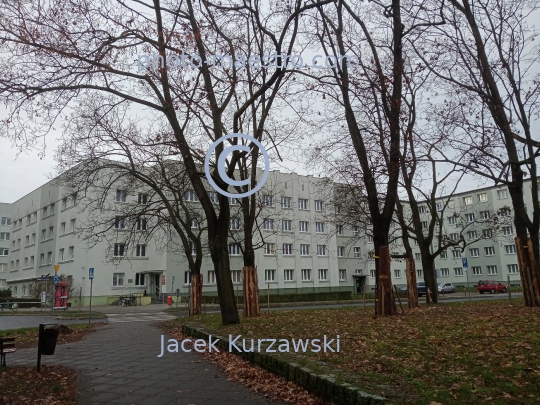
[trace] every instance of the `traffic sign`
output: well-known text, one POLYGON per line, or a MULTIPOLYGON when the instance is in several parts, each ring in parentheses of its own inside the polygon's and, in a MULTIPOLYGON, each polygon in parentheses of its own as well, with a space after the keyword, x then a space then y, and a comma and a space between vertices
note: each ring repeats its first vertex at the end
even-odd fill
POLYGON ((91 281, 94 277, 94 268, 89 268, 89 278, 91 281))
POLYGON ((468 268, 468 262, 467 257, 463 257, 462 260, 462 265, 464 268, 468 268))
POLYGON ((60 267, 57 263, 56 265, 54 265, 55 274, 57 274, 60 267))
POLYGON ((55 285, 56 284, 57 284, 59 280, 59 277, 56 275, 55 275, 53 280, 55 285))
POLYGON ((180 290, 178 287, 176 290, 176 297, 178 298, 180 294, 180 290))

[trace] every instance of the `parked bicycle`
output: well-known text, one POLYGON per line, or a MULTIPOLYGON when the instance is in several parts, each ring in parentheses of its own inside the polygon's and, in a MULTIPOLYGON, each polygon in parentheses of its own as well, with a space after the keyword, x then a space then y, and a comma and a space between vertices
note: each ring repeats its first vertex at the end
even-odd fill
POLYGON ((129 295, 131 296, 121 297, 120 300, 120 305, 123 306, 129 306, 136 305, 136 297, 133 295, 129 295))
POLYGON ((4 312, 4 309, 8 309, 12 311, 16 310, 18 308, 18 304, 13 302, 3 302, 1 303, 0 304, 0 311, 4 312))

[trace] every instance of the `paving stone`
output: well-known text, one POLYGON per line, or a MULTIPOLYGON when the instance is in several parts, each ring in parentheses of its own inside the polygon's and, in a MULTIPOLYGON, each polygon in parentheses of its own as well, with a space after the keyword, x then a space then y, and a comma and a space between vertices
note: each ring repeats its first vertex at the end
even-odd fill
MULTIPOLYGON (((147 322, 122 323, 120 322, 101 327, 80 342, 57 346, 55 355, 42 357, 42 365, 60 364, 74 368, 78 375, 79 405, 171 405, 175 404, 220 405, 261 405, 271 403, 260 395, 250 391, 241 385, 232 381, 228 381, 224 373, 195 353, 165 353, 162 358, 157 357, 161 348, 161 331, 147 322)), ((20 349, 10 357, 9 363, 13 365, 28 365, 35 366, 37 353, 35 348, 20 349)))

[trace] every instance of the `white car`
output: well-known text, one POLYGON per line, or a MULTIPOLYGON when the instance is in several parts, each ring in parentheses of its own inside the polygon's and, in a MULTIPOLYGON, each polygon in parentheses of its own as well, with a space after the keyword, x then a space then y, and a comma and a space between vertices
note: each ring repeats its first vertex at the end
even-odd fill
POLYGON ((442 283, 438 285, 438 292, 441 293, 455 293, 456 290, 452 283, 442 283))

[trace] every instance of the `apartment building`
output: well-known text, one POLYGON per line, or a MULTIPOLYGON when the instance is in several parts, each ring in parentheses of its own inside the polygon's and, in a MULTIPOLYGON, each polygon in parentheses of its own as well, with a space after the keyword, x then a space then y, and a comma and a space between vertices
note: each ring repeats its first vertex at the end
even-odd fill
MULTIPOLYGON (((88 212, 86 202, 90 194, 78 195, 53 180, 11 204, 2 204, 0 244, 3 250, 0 256, 0 287, 3 279, 16 297, 28 296, 30 284, 43 275, 54 275, 54 264, 60 265, 59 273, 71 276, 76 290, 83 298, 83 305, 87 303, 90 290, 87 268, 94 267, 93 304, 110 304, 115 296, 131 293, 140 293, 156 297, 180 288, 181 293, 187 293, 189 278, 188 263, 181 249, 163 249, 157 238, 126 242, 127 226, 122 218, 111 218, 114 224, 108 232, 109 237, 93 240, 80 231, 96 220, 95 213, 88 212)), ((260 194, 262 206, 257 218, 261 236, 257 240, 256 262, 260 289, 276 293, 320 292, 346 290, 360 293, 365 285, 369 291, 375 284, 375 264, 370 226, 342 225, 340 205, 330 197, 328 180, 273 170, 260 194)), ((508 191, 505 187, 491 187, 454 195, 437 202, 437 211, 443 224, 443 234, 452 239, 461 234, 473 241, 462 253, 460 248, 443 252, 436 261, 438 282, 452 282, 457 286, 472 285, 482 278, 506 281, 509 274, 512 284, 520 284, 508 191), (510 224, 500 228, 498 234, 479 237, 489 219, 495 215, 507 217, 510 224), (462 257, 467 257, 469 262, 468 273, 462 268, 462 257)), ((243 261, 236 233, 241 233, 241 218, 237 212, 238 202, 231 198, 231 240, 229 248, 233 285, 241 291, 243 261)), ((146 193, 120 188, 110 190, 107 199, 112 214, 117 207, 136 207, 147 203, 146 193)), ((209 254, 204 255, 202 269, 205 294, 217 294, 216 277, 209 254)), ((392 260, 392 282, 398 286, 406 284, 405 260, 392 260)), ((418 279, 422 281, 423 273, 419 251, 413 241, 418 279)), ((185 190, 185 202, 195 207, 200 204, 192 190, 185 190)), ((404 254, 400 238, 396 237, 390 248, 392 254, 404 254)), ((135 227, 142 232, 146 230, 147 221, 139 219, 135 227)), ((426 224, 431 214, 421 206, 426 224)), ((527 202, 531 204, 530 188, 527 188, 527 202)))

